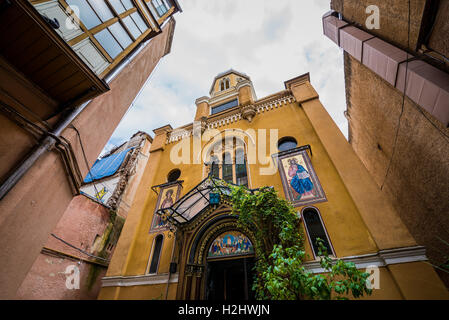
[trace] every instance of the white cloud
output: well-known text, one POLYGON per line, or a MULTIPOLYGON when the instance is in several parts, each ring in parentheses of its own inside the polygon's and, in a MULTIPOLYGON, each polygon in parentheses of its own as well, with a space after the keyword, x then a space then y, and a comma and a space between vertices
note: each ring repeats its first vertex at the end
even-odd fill
POLYGON ((347 122, 342 112, 346 110, 343 65, 343 55, 339 48, 322 33, 322 15, 329 10, 329 0, 301 1, 223 0, 179 0, 183 13, 176 15, 176 28, 171 53, 162 60, 151 79, 114 133, 110 142, 114 144, 127 139, 136 131, 141 130, 152 134, 152 129, 168 124, 175 128, 193 121, 196 107, 194 102, 196 98, 207 95, 213 78, 219 73, 232 68, 251 76, 258 98, 271 94, 284 89, 284 81, 308 72, 324 106, 342 131, 347 137, 347 122))

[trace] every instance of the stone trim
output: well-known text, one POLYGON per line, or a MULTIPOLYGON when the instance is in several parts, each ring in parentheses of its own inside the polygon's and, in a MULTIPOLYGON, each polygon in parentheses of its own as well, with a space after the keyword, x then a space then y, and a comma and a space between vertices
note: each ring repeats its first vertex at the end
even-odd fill
MULTIPOLYGON (((377 253, 345 257, 341 258, 342 260, 355 263, 358 269, 364 269, 370 266, 385 267, 389 265, 395 264, 416 262, 429 260, 427 259, 425 247, 421 246, 415 246, 411 247, 407 247, 394 249, 382 250, 377 253)), ((144 285, 167 284, 169 274, 159 274, 157 275, 121 276, 103 277, 102 279, 102 287, 109 287, 113 286, 118 287, 144 285)), ((323 273, 324 269, 320 267, 320 263, 318 260, 304 263, 306 270, 316 273, 323 273)), ((171 274, 170 283, 178 283, 179 273, 171 274)), ((336 260, 334 257, 332 260, 336 260)))
MULTIPOLYGON (((270 99, 267 100, 261 99, 261 102, 257 102, 253 105, 255 108, 257 113, 263 113, 283 106, 289 103, 293 103, 296 101, 293 95, 288 91, 284 91, 280 93, 275 95, 270 99)), ((211 129, 216 128, 227 125, 231 123, 239 121, 243 119, 242 114, 240 110, 240 106, 238 106, 221 115, 214 119, 215 117, 207 119, 206 129, 211 129)), ((174 129, 167 138, 166 144, 169 144, 173 142, 179 141, 180 139, 192 136, 193 132, 193 126, 189 125, 178 129, 174 129)))
MULTIPOLYGON (((421 246, 415 246, 411 247, 407 247, 394 249, 381 250, 377 253, 344 257, 340 259, 348 262, 352 262, 356 264, 357 269, 364 269, 370 266, 385 267, 392 264, 408 263, 428 260, 426 253, 425 247, 421 246)), ((303 263, 306 270, 316 273, 323 273, 324 269, 320 265, 320 260, 303 263)), ((336 260, 334 257, 332 260, 336 260)))
MULTIPOLYGON (((101 279, 102 283, 102 287, 122 287, 143 285, 147 285, 166 284, 170 274, 166 273, 164 274, 160 274, 152 275, 152 274, 133 276, 118 276, 104 277, 101 279)), ((178 279, 179 273, 175 273, 171 275, 169 283, 178 283, 178 279)))
POLYGON ((415 103, 428 112, 445 126, 449 126, 449 75, 445 72, 422 60, 418 60, 419 56, 410 54, 394 45, 379 38, 354 26, 349 26, 347 22, 340 20, 334 16, 325 14, 322 19, 323 23, 323 33, 345 51, 369 69, 409 98, 415 103))

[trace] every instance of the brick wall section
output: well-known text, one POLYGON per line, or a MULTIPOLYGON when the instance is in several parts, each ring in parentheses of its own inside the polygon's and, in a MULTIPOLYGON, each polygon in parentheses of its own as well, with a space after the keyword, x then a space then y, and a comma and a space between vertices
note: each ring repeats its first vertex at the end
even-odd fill
MULTIPOLYGON (((100 288, 101 278, 106 272, 106 267, 97 266, 99 273, 92 281, 92 285, 89 285, 89 273, 93 272, 94 265, 84 260, 90 260, 88 256, 49 235, 49 237, 44 247, 82 260, 77 260, 66 256, 41 252, 28 273, 17 294, 17 299, 96 299, 100 288), (68 265, 77 265, 80 271, 80 290, 69 290, 65 285, 66 279, 65 270, 68 265)), ((98 249, 94 250, 93 246, 96 236, 105 237, 104 233, 110 221, 109 209, 83 195, 79 195, 73 199, 52 233, 78 248, 92 254, 98 254, 98 249)))
MULTIPOLYGON (((104 233, 110 221, 110 215, 108 209, 104 206, 94 201, 83 195, 79 195, 73 199, 61 219, 52 233, 69 243, 83 250, 92 254, 98 253, 92 251, 94 241, 97 235, 101 237, 104 233)), ((61 252, 85 259, 89 257, 85 255, 65 244, 50 235, 44 247, 61 252)))

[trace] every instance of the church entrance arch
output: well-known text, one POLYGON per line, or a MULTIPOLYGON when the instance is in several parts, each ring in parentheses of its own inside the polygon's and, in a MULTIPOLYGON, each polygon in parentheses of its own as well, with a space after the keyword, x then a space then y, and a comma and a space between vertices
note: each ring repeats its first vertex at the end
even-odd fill
POLYGON ((237 227, 237 218, 224 211, 207 222, 196 231, 191 243, 187 258, 184 287, 184 299, 230 300, 250 300, 254 298, 252 290, 253 272, 255 253, 253 233, 249 230, 243 231, 237 227))
POLYGON ((254 265, 254 249, 251 240, 245 235, 239 231, 231 230, 223 233, 213 240, 208 250, 206 259, 205 292, 205 298, 208 300, 248 300, 254 297, 251 290, 252 284, 252 269, 254 265))

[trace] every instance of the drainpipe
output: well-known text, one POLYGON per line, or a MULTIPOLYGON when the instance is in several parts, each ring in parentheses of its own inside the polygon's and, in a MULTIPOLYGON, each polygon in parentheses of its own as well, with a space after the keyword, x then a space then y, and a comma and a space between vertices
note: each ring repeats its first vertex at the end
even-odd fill
POLYGON ((40 142, 27 158, 21 163, 19 167, 15 169, 13 173, 4 181, 0 187, 0 199, 1 201, 4 197, 17 183, 33 165, 45 152, 51 150, 54 146, 57 140, 51 136, 59 137, 64 129, 82 112, 90 101, 86 102, 73 110, 70 114, 57 125, 54 131, 50 133, 42 142, 40 142))
MULTIPOLYGON (((0 200, 2 200, 5 196, 17 183, 34 164, 42 155, 53 148, 57 141, 54 137, 58 138, 64 130, 86 107, 92 100, 89 100, 76 108, 66 116, 46 138, 38 144, 35 148, 7 178, 0 186, 0 200)), ((109 73, 104 79, 105 83, 110 83, 123 68, 154 38, 147 41, 139 43, 139 44, 132 54, 120 62, 113 72, 109 73)))

